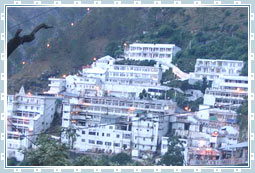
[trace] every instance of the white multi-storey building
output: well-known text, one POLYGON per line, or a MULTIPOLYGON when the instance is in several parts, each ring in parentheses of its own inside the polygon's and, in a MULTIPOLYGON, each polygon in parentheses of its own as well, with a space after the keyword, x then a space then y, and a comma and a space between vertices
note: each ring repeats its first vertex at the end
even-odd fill
POLYGON ((18 150, 21 148, 29 148, 33 146, 31 141, 35 142, 37 136, 32 134, 38 134, 45 130, 49 128, 54 116, 56 104, 56 97, 46 96, 36 96, 29 93, 26 94, 22 86, 19 93, 15 95, 8 95, 8 101, 7 99, 8 105, 7 109, 8 111, 8 120, 7 125, 8 123, 7 134, 7 158, 14 157, 19 161, 23 161, 24 155, 18 150))
POLYGON ((246 76, 220 76, 220 78, 219 79, 214 81, 211 88, 206 89, 204 97, 204 105, 208 105, 213 106, 218 105, 227 107, 235 109, 243 103, 248 95, 248 77, 246 76))
POLYGON ((84 66, 82 71, 79 76, 75 75, 70 75, 64 78, 65 79, 50 78, 51 83, 49 84, 50 88, 49 93, 55 93, 57 94, 64 90, 67 92, 80 95, 80 96, 89 95, 93 96, 97 95, 100 96, 105 95, 119 97, 125 97, 132 98, 139 97, 139 93, 141 93, 144 89, 149 92, 153 95, 159 95, 163 93, 169 89, 168 87, 160 85, 160 81, 162 77, 162 69, 158 65, 154 66, 146 66, 124 65, 118 65, 114 64, 115 60, 110 56, 106 56, 97 60, 90 66, 84 66))
POLYGON ((124 55, 126 59, 141 60, 154 60, 162 62, 168 63, 170 64, 172 60, 172 57, 181 49, 174 44, 155 44, 137 43, 133 43, 128 46, 128 48, 125 48, 125 50, 124 55))
POLYGON ((110 66, 108 71, 109 73, 109 75, 107 81, 108 82, 115 84, 135 85, 139 85, 146 86, 150 85, 151 86, 156 86, 160 84, 160 82, 162 75, 162 71, 159 67, 145 66, 124 65, 112 65, 114 66, 110 66))
POLYGON ((66 92, 79 95, 80 96, 90 95, 93 96, 102 96, 102 83, 100 79, 96 78, 91 78, 83 77, 75 75, 70 75, 66 77, 66 92))
POLYGON ((47 85, 50 87, 50 90, 44 93, 54 94, 56 95, 60 93, 65 90, 66 82, 67 81, 63 78, 49 78, 48 80, 51 82, 47 85))
POLYGON ((193 83, 198 80, 202 80, 205 76, 207 79, 207 80, 212 81, 216 79, 221 75, 235 76, 239 76, 244 65, 244 62, 242 61, 230 60, 222 60, 216 59, 218 60, 206 59, 197 59, 196 62, 195 67, 195 71, 192 73, 190 73, 190 78, 189 82, 192 83, 193 83))
MULTIPOLYGON (((79 135, 74 143, 74 149, 82 151, 96 151, 113 153, 117 153, 123 151, 130 151, 134 157, 141 157, 147 151, 152 151, 146 153, 150 154, 155 151, 158 144, 160 144, 161 138, 168 130, 169 115, 175 111, 175 103, 168 100, 158 100, 154 101, 138 100, 130 100, 125 98, 109 97, 86 97, 82 98, 72 98, 63 102, 63 109, 62 126, 66 128, 70 127, 74 128, 79 135)), ((68 138, 64 133, 62 136, 62 141, 68 142, 68 138)))

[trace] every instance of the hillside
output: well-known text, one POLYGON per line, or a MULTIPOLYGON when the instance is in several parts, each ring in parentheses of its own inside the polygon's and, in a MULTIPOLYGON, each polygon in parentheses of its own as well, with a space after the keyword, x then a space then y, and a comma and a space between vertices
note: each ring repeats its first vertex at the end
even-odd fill
POLYGON ((100 57, 108 54, 112 56, 119 56, 122 52, 122 44, 125 42, 130 43, 134 42, 173 43, 182 48, 182 51, 178 53, 174 59, 174 63, 183 70, 187 72, 193 71, 194 61, 198 58, 221 59, 248 60, 247 33, 247 8, 93 8, 88 11, 84 8, 56 8, 51 10, 48 8, 39 9, 33 8, 13 8, 8 11, 8 39, 15 34, 17 27, 23 28, 22 34, 29 33, 37 25, 42 22, 55 26, 50 30, 41 30, 36 36, 36 40, 31 43, 20 46, 8 59, 8 93, 13 93, 18 91, 21 85, 24 85, 27 90, 36 91, 42 91, 42 88, 47 88, 47 78, 51 76, 60 76, 65 73, 66 74, 74 73, 84 65, 91 63, 94 57, 100 57), (22 21, 29 21, 21 25, 11 28, 22 21), (42 13, 46 14, 31 19, 31 17, 40 15, 42 13), (46 47, 49 42, 50 48, 46 47), (25 66, 21 63, 25 61, 25 66), (74 25, 70 25, 73 21, 74 25))

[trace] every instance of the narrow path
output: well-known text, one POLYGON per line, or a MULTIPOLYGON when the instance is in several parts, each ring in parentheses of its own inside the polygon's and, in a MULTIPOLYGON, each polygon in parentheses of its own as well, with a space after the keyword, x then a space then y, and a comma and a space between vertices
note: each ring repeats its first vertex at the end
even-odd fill
POLYGON ((190 75, 189 74, 182 71, 176 66, 171 63, 167 63, 160 61, 158 61, 159 63, 166 66, 170 68, 172 68, 172 72, 177 76, 181 79, 180 80, 184 81, 185 80, 189 79, 190 77, 190 75))

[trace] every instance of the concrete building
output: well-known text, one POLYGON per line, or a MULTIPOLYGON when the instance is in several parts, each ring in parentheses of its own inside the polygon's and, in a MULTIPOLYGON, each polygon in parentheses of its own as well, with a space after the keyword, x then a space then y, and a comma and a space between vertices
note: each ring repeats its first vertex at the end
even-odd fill
POLYGON ((110 66, 108 71, 109 75, 106 81, 115 84, 135 85, 146 86, 156 86, 160 84, 160 81, 162 77, 162 72, 161 68, 157 67, 145 66, 125 65, 112 65, 114 66, 110 66))
POLYGON ((32 143, 31 141, 35 142, 37 136, 32 134, 38 134, 44 131, 49 128, 54 116, 56 105, 56 97, 44 96, 39 96, 33 95, 29 92, 25 93, 23 86, 19 93, 14 95, 8 95, 7 105, 8 103, 7 112, 8 110, 7 134, 7 158, 14 157, 19 161, 23 161, 24 155, 18 150, 21 148, 32 148, 32 143))
POLYGON ((204 97, 204 105, 215 106, 215 105, 219 105, 225 107, 227 107, 234 110, 239 107, 242 103, 244 103, 245 99, 248 95, 248 77, 246 76, 221 76, 216 80, 212 83, 212 87, 206 89, 204 97))
MULTIPOLYGON (((76 129, 77 134, 80 134, 74 143, 74 149, 81 151, 93 151, 113 153, 118 153, 122 151, 127 151, 131 152, 133 157, 142 157, 146 153, 149 155, 156 151, 156 146, 161 144, 161 137, 166 134, 168 127, 169 115, 175 111, 175 103, 168 100, 160 100, 152 101, 140 100, 112 97, 94 97, 74 98, 74 97, 63 102, 63 113, 62 126, 65 128, 71 127, 76 129)), ((61 140, 68 143, 68 138, 64 133, 61 140)))
MULTIPOLYGON (((238 133, 239 128, 235 125, 224 125, 224 123, 219 123, 214 121, 199 119, 197 113, 191 113, 176 115, 170 117, 170 126, 175 135, 179 137, 179 139, 186 141, 185 146, 186 144, 185 153, 185 160, 188 165, 220 165, 221 163, 220 156, 221 154, 219 149, 229 145, 233 145, 237 144, 239 132, 238 133)), ((161 152, 162 155, 167 152, 167 144, 166 139, 162 139, 161 152)))
POLYGON ((74 75, 68 75, 66 78, 66 84, 65 89, 66 87, 66 92, 70 93, 77 94, 80 96, 90 95, 91 96, 102 96, 103 93, 102 88, 102 83, 100 79, 98 78, 85 77, 74 75))
POLYGON ((172 58, 177 52, 181 50, 181 49, 174 44, 155 44, 137 43, 133 43, 126 47, 124 51, 124 56, 126 59, 141 60, 154 60, 168 63, 170 64, 172 60, 172 58))
POLYGON ((96 95, 100 96, 105 95, 118 97, 135 98, 139 97, 139 93, 141 93, 144 89, 152 95, 160 95, 164 93, 170 88, 159 84, 162 77, 162 69, 157 66, 146 66, 124 65, 118 65, 114 64, 115 59, 109 56, 105 56, 93 62, 91 66, 84 66, 82 72, 78 75, 69 75, 62 78, 50 78, 51 83, 49 84, 50 88, 49 93, 55 93, 57 94, 64 91, 82 96, 87 95, 95 96, 96 95))
POLYGON ((66 80, 63 78, 49 78, 48 80, 51 82, 47 85, 50 87, 50 90, 44 93, 55 94, 55 95, 59 94, 66 89, 66 80))
POLYGON ((196 62, 195 67, 195 71, 192 73, 190 73, 190 77, 189 81, 190 83, 194 83, 199 80, 202 80, 204 76, 205 77, 206 77, 208 81, 212 81, 218 78, 219 78, 220 75, 235 76, 239 76, 244 65, 244 62, 242 61, 228 60, 222 60, 218 59, 214 60, 210 59, 197 59, 196 62))

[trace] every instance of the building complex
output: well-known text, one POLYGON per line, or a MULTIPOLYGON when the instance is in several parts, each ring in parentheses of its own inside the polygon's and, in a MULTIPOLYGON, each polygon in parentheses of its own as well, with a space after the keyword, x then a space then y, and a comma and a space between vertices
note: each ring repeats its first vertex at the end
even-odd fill
POLYGON ((190 96, 187 100, 194 101, 203 96, 203 104, 199 106, 199 111, 195 112, 184 111, 178 112, 176 103, 166 98, 166 92, 171 88, 161 84, 163 70, 161 64, 171 67, 172 57, 181 49, 173 44, 145 44, 135 43, 125 47, 124 59, 140 60, 155 60, 159 63, 152 66, 130 65, 119 65, 114 57, 106 56, 96 60, 90 65, 85 66, 76 74, 64 75, 60 78, 49 77, 49 90, 42 95, 34 95, 25 92, 23 87, 17 95, 8 95, 8 138, 7 142, 8 150, 8 157, 15 157, 20 161, 24 156, 17 149, 22 148, 31 148, 37 137, 32 134, 38 134, 48 129, 54 117, 57 98, 61 97, 62 103, 62 128, 71 129, 76 133, 76 138, 71 138, 68 133, 61 133, 61 141, 67 143, 72 150, 80 153, 93 152, 113 154, 123 152, 129 153, 133 158, 142 159, 155 156, 158 150, 163 155, 168 152, 169 133, 178 136, 184 145, 184 151, 185 165, 204 165, 206 160, 211 165, 222 165, 221 158, 226 158, 230 148, 237 147, 247 149, 246 143, 238 144, 239 128, 237 124, 237 108, 244 103, 248 93, 248 77, 239 75, 244 65, 242 61, 197 59, 194 73, 185 74, 191 84, 206 77, 213 85, 206 89, 204 94, 197 90, 188 90, 184 92, 190 96), (141 96, 145 91, 147 96, 141 96))
POLYGON ((54 117, 56 105, 56 97, 50 96, 37 95, 33 95, 29 92, 25 93, 23 86, 18 93, 14 95, 8 95, 7 104, 8 119, 7 124, 8 124, 7 129, 7 146, 8 150, 7 155, 9 157, 15 157, 19 161, 23 160, 24 156, 19 149, 29 148, 33 147, 33 144, 36 140, 36 134, 43 132, 49 128, 54 117))

